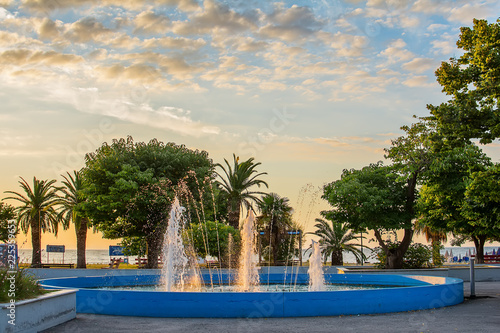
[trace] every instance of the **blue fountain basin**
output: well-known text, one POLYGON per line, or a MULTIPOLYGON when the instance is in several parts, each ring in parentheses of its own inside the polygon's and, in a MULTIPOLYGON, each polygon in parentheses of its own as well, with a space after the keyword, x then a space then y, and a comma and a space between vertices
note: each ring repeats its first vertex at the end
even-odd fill
MULTIPOLYGON (((306 292, 277 291, 269 292, 174 292, 131 290, 113 290, 108 288, 115 287, 157 285, 159 280, 159 275, 106 276, 61 278, 41 280, 42 286, 48 289, 77 289, 76 300, 76 311, 80 313, 126 316, 206 318, 257 318, 280 317, 331 316, 397 312, 437 308, 455 305, 463 302, 463 281, 455 278, 423 276, 343 274, 325 274, 326 283, 385 286, 388 288, 376 289, 306 292)), ((308 274, 287 275, 281 274, 261 274, 260 279, 261 283, 289 283, 308 284, 308 274)), ((216 283, 226 282, 233 277, 225 274, 213 275, 204 274, 202 279, 216 283)))

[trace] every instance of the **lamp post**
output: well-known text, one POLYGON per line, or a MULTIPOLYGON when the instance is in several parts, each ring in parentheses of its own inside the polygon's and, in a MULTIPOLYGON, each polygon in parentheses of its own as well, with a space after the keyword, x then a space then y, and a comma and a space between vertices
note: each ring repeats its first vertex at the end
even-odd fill
POLYGON ((361 231, 361 254, 362 252, 361 261, 361 266, 365 265, 364 264, 364 259, 363 244, 363 231, 361 231))

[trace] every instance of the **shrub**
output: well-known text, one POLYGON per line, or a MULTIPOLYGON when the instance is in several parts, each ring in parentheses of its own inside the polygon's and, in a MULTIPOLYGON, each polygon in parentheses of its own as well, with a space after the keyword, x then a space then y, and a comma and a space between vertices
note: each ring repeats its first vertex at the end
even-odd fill
MULTIPOLYGON (((432 257, 432 250, 430 246, 427 246, 420 243, 412 243, 409 247, 407 251, 404 256, 403 269, 413 269, 420 268, 433 267, 430 261, 432 257)), ((378 247, 373 250, 374 256, 380 261, 376 264, 376 268, 385 269, 386 255, 384 251, 381 247, 378 247)), ((391 248, 397 248, 400 242, 388 242, 387 245, 391 248)))
POLYGON ((23 269, 15 271, 9 271, 6 269, 0 269, 0 283, 1 287, 0 292, 0 303, 8 302, 12 299, 19 300, 33 298, 48 292, 40 286, 34 275, 23 269), (11 285, 14 285, 14 289, 11 289, 11 285), (14 297, 10 294, 14 293, 14 297))

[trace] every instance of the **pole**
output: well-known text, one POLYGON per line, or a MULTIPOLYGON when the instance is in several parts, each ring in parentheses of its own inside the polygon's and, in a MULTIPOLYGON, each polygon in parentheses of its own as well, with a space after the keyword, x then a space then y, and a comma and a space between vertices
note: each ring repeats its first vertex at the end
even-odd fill
POLYGON ((299 236, 298 234, 299 238, 299 262, 300 266, 302 266, 302 262, 303 258, 302 257, 302 239, 301 235, 302 237, 300 230, 299 232, 299 236))
POLYGON ((474 298, 476 297, 475 292, 475 270, 474 265, 475 259, 470 259, 470 298, 474 298))
POLYGON ((364 264, 364 259, 363 244, 363 233, 361 230, 361 254, 362 252, 361 261, 361 266, 365 265, 364 264))

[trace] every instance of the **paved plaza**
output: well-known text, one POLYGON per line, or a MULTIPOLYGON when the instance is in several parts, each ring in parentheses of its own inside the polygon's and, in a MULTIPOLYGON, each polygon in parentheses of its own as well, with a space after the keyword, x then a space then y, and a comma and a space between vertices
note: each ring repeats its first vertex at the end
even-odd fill
POLYGON ((476 299, 469 298, 470 283, 464 283, 464 287, 466 299, 461 305, 439 309, 377 315, 325 317, 290 318, 256 319, 198 319, 164 318, 124 317, 113 316, 78 314, 76 319, 45 331, 43 333, 84 332, 97 332, 101 333, 120 332, 172 332, 203 333, 212 332, 216 333, 235 332, 247 333, 268 332, 305 333, 328 332, 472 332, 476 333, 485 332, 500 333, 500 282, 478 282, 476 286, 476 299))

